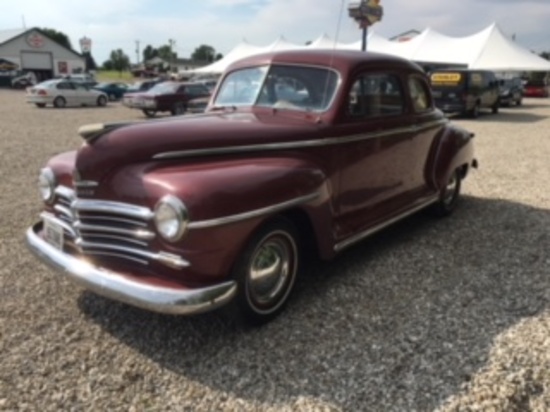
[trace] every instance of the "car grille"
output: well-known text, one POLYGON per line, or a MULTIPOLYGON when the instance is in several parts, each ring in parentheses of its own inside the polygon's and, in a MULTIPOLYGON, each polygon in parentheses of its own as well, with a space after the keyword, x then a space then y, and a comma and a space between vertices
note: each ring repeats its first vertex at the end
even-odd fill
POLYGON ((149 243, 156 237, 155 233, 150 229, 153 213, 150 209, 126 203, 98 200, 78 199, 74 191, 64 186, 60 186, 55 189, 54 219, 64 229, 65 247, 74 249, 80 253, 91 256, 101 256, 119 258, 147 265, 154 260, 178 268, 189 265, 178 256, 165 252, 155 253, 151 252, 149 243))

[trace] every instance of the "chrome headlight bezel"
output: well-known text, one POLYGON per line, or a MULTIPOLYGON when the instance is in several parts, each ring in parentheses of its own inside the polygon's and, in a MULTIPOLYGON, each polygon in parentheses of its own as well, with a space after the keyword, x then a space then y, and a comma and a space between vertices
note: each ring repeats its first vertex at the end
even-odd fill
POLYGON ((41 169, 38 180, 38 184, 39 190, 42 200, 47 203, 51 203, 54 199, 56 183, 56 178, 54 173, 52 169, 48 167, 41 169))
POLYGON ((187 231, 189 220, 188 210, 182 201, 173 195, 166 195, 159 201, 157 203, 154 210, 154 220, 156 229, 163 239, 172 243, 180 240, 187 231))

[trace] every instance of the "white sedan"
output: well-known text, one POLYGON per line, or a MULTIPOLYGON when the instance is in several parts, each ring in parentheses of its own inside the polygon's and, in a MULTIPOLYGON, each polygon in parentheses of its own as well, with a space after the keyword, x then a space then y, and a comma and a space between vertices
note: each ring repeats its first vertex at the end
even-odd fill
POLYGON ((65 79, 53 79, 41 83, 35 86, 27 88, 27 93, 26 98, 28 103, 35 104, 37 107, 42 108, 49 104, 55 107, 60 108, 68 106, 106 106, 108 99, 106 94, 100 91, 89 88, 81 83, 65 79))

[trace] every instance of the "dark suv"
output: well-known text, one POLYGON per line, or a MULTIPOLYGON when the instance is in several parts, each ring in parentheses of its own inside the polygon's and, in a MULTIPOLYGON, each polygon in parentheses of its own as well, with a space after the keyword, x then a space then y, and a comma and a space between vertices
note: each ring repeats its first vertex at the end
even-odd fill
POLYGON ((518 106, 522 104, 523 90, 523 83, 520 77, 513 78, 500 80, 500 102, 501 106, 508 106, 514 104, 518 105, 518 106))
POLYGON ((436 106, 444 112, 464 114, 476 118, 482 108, 490 108, 493 113, 498 113, 499 107, 499 97, 500 93, 499 82, 494 73, 490 71, 480 70, 456 69, 448 69, 435 71, 430 74, 430 79, 436 106))

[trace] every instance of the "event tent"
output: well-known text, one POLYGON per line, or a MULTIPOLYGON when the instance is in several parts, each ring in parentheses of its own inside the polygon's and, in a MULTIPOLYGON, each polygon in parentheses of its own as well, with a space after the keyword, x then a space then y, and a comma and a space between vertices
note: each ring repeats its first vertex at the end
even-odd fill
MULTIPOLYGON (((474 69, 488 69, 501 72, 510 71, 550 71, 550 61, 544 59, 505 36, 496 23, 483 30, 470 36, 458 37, 448 36, 430 28, 425 29, 422 33, 408 41, 403 42, 391 41, 373 32, 369 33, 367 41, 367 50, 395 55, 415 61, 422 64, 462 66, 474 69)), ((195 70, 194 73, 222 73, 233 61, 255 54, 278 50, 339 49, 349 49, 360 50, 362 42, 342 43, 332 40, 325 34, 307 45, 292 44, 282 37, 267 46, 255 46, 243 41, 233 49, 222 59, 208 66, 195 70)))

